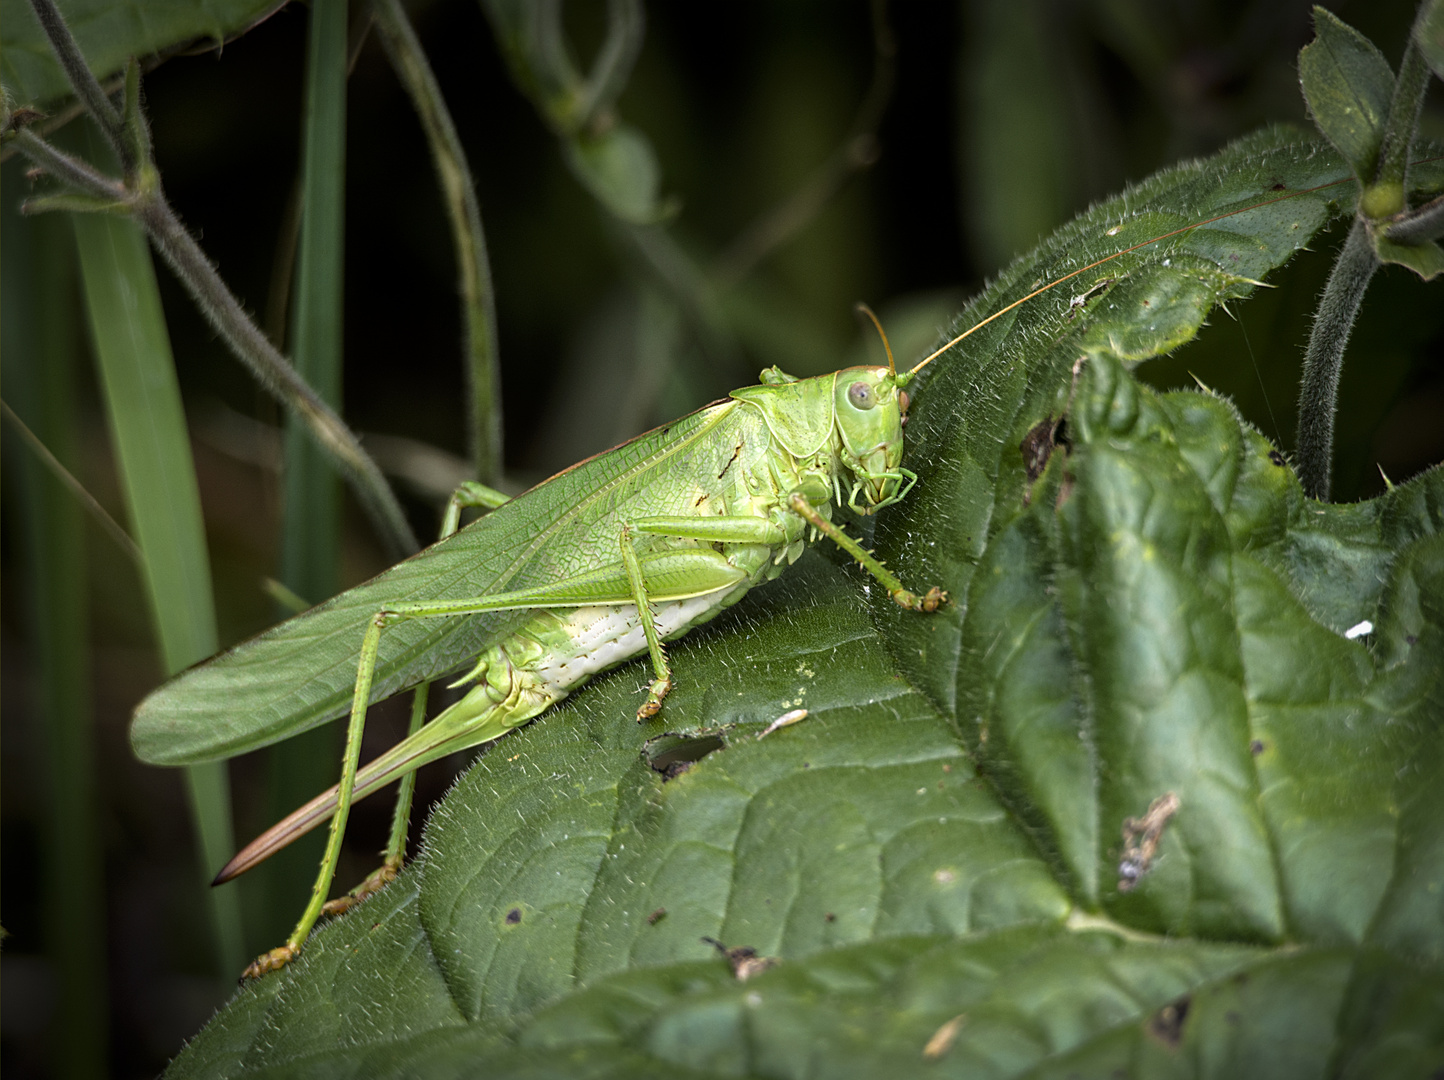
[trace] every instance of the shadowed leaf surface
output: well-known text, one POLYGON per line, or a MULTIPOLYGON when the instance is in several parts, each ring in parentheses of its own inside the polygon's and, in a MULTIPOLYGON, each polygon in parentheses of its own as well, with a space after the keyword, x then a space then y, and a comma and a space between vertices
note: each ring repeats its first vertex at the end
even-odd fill
MULTIPOLYGON (((217 47, 282 6, 284 0, 132 0, 128 4, 108 0, 59 0, 58 5, 93 73, 102 81, 122 71, 129 58, 165 54, 192 44, 217 47)), ((53 103, 70 95, 69 85, 27 0, 0 1, 0 24, 3 28, 3 47, 0 51, 0 79, 18 103, 53 103)))
MULTIPOLYGON (((421 856, 391 888, 316 934, 297 963, 244 989, 173 1065, 172 1076, 1112 1076, 1427 1076, 1444 1063, 1444 795, 1438 782, 1444 701, 1444 472, 1435 469, 1369 503, 1338 507, 1308 502, 1284 459, 1223 400, 1202 392, 1155 394, 1133 380, 1128 367, 1190 339, 1213 304, 1246 295, 1339 211, 1345 185, 1249 211, 1100 266, 989 325, 939 360, 919 388, 907 436, 918 488, 877 523, 877 551, 914 586, 944 585, 954 602, 933 617, 901 612, 854 569, 817 553, 672 649, 678 688, 649 728, 633 722, 642 669, 627 665, 487 752, 432 814, 421 856), (652 768, 643 745, 666 730, 725 742, 669 781, 652 768), (1021 444, 1046 418, 1066 418, 1063 437, 1031 483, 1021 444), (782 962, 743 982, 703 936, 782 962), (797 707, 809 718, 756 741, 762 726, 797 707)), ((958 318, 963 327, 1069 271, 1170 228, 1346 176, 1347 166, 1315 140, 1276 130, 1155 178, 1079 219, 1009 270, 958 318)))

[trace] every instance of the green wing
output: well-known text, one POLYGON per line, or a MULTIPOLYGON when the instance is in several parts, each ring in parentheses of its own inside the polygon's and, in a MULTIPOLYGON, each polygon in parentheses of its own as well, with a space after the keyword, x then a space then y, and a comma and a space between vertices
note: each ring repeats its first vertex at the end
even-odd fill
MULTIPOLYGON (((349 709, 365 621, 388 602, 475 597, 539 586, 617 562, 621 518, 685 513, 741 447, 763 448, 736 402, 726 401, 707 407, 567 469, 458 532, 368 581, 184 672, 149 695, 136 710, 130 737, 137 756, 151 764, 180 765, 229 757, 273 743, 342 715, 349 709)), ((527 611, 510 611, 399 624, 382 636, 372 701, 380 700, 410 686, 457 670, 528 618, 527 611)))

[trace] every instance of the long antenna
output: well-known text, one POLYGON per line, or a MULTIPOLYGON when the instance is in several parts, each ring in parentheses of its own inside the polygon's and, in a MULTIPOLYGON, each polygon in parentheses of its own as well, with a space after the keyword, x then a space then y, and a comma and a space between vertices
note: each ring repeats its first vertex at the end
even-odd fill
POLYGON ((1190 224, 1110 254, 1045 284, 982 320, 949 341, 924 359, 902 377, 909 380, 929 363, 978 330, 1036 297, 1098 266, 1148 246, 1245 212, 1351 181, 1353 176, 1340 179, 1266 200, 1190 224))
POLYGON ((856 310, 866 315, 872 322, 880 336, 887 355, 890 374, 896 376, 896 369, 892 352, 887 337, 878 317, 866 303, 860 301, 854 306, 856 310))

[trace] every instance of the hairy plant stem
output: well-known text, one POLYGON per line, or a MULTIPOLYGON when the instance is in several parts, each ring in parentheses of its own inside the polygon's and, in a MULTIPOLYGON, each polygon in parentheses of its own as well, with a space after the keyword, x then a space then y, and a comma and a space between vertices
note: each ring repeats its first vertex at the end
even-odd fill
POLYGON ((1337 258, 1319 304, 1306 353, 1300 397, 1297 448, 1298 473, 1307 496, 1326 501, 1330 496, 1333 434, 1339 381, 1345 348, 1369 282, 1379 265, 1367 222, 1361 217, 1357 217, 1337 258))
POLYGON ((274 346, 232 294, 192 236, 159 194, 139 202, 132 212, 151 237, 156 248, 181 281, 202 313, 258 380, 299 416, 339 469, 377 526, 392 557, 399 558, 416 551, 419 546, 400 506, 376 464, 361 447, 355 435, 274 346))
POLYGON ((127 176, 140 164, 134 157, 133 147, 124 135, 122 118, 89 68, 75 40, 53 0, 31 0, 31 6, 73 90, 85 109, 95 120, 120 161, 127 176))
POLYGON ((124 185, 101 174, 84 162, 72 157, 48 143, 29 128, 16 132, 14 144, 19 151, 41 169, 63 183, 99 200, 117 204, 129 203, 135 197, 124 185))
POLYGON ((103 132, 122 165, 124 183, 104 176, 89 165, 58 150, 32 131, 20 130, 13 143, 30 160, 64 184, 133 217, 146 231, 155 247, 180 280, 206 318, 254 375, 303 421, 349 483, 378 530, 389 555, 398 559, 420 548, 400 506, 377 466, 342 420, 318 396, 252 320, 166 201, 153 160, 136 158, 137 150, 149 148, 147 134, 134 126, 145 124, 138 107, 138 71, 130 74, 127 117, 118 113, 95 79, 53 0, 30 0, 38 18, 77 95, 103 132))
MULTIPOLYGON (((1299 476, 1306 494, 1322 501, 1330 497, 1334 423, 1344 351, 1370 280, 1380 264, 1373 236, 1373 226, 1361 209, 1336 260, 1316 314, 1305 359, 1300 396, 1297 447, 1299 476)), ((1395 83, 1372 189, 1392 192, 1393 211, 1406 207, 1409 157, 1430 75, 1429 67, 1411 31, 1395 83)), ((1440 214, 1432 208, 1407 218, 1384 233, 1385 237, 1399 243, 1423 243, 1437 230, 1440 214)), ((1430 4, 1421 3, 1415 26, 1421 23, 1430 4)), ((1369 205, 1367 188, 1363 205, 1369 205)))
POLYGON ((1411 211, 1407 211, 1385 230, 1386 239, 1405 245, 1417 245, 1444 238, 1444 196, 1441 196, 1411 211))
POLYGON ((468 381, 469 451, 476 478, 491 485, 500 476, 502 464, 502 428, 494 293, 488 258, 487 246, 473 180, 460 140, 431 68, 399 0, 371 0, 376 26, 384 47, 419 116, 429 144, 448 213, 456 253, 466 345, 465 369, 468 381))

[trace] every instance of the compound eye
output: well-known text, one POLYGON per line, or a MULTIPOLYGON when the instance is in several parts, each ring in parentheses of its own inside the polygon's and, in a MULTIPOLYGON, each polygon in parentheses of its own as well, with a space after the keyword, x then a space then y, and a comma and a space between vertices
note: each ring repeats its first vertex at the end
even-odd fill
POLYGON ((859 410, 870 410, 876 406, 877 400, 873 387, 868 383, 859 381, 852 384, 848 390, 848 398, 853 407, 859 410))

